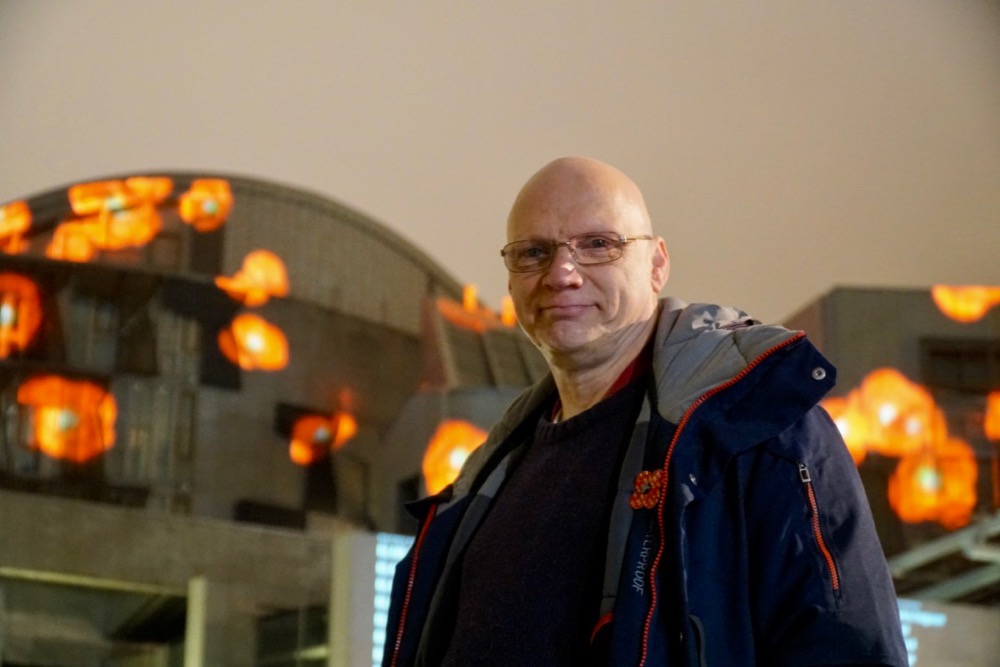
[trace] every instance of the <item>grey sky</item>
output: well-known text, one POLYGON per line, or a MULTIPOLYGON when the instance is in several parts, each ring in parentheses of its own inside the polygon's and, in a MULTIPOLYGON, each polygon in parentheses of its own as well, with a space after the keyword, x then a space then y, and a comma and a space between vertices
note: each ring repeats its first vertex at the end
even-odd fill
POLYGON ((521 183, 540 165, 564 153, 590 155, 611 162, 635 178, 645 192, 657 232, 665 236, 674 266, 666 291, 682 298, 736 304, 767 320, 779 320, 835 285, 926 286, 935 282, 1000 284, 1000 4, 983 0, 770 0, 762 2, 311 2, 176 0, 169 2, 0 0, 0 200, 6 201, 65 184, 113 173, 180 169, 220 171, 266 178, 325 194, 378 219, 429 253, 462 282, 476 283, 485 302, 497 307, 507 282, 499 256, 507 209, 521 183))

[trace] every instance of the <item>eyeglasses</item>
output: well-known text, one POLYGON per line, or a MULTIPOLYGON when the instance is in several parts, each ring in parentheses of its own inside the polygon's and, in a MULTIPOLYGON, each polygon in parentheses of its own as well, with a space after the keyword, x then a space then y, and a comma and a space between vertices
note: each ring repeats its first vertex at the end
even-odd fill
POLYGON ((629 237, 613 232, 594 232, 576 235, 565 241, 535 240, 537 239, 515 241, 504 246, 500 252, 506 267, 511 272, 524 273, 544 270, 550 265, 559 246, 567 246, 575 262, 580 265, 593 265, 613 262, 621 257, 626 244, 639 240, 653 240, 654 237, 648 235, 629 237))

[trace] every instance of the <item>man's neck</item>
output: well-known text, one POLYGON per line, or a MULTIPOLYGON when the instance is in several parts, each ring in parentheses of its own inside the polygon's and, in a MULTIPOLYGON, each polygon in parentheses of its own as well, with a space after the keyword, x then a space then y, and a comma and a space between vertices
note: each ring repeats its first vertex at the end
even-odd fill
POLYGON ((596 359, 590 358, 586 364, 577 363, 571 359, 555 359, 550 362, 550 368, 557 387, 561 408, 559 419, 565 420, 583 412, 599 402, 609 394, 624 371, 633 363, 643 350, 655 330, 656 317, 633 330, 629 336, 612 346, 605 342, 604 347, 607 353, 603 357, 596 359))

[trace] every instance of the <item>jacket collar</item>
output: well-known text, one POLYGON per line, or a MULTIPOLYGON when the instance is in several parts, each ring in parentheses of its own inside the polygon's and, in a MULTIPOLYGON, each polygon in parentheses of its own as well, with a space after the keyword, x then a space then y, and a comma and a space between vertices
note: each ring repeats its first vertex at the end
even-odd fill
MULTIPOLYGON (((660 417, 676 424, 699 398, 734 378, 768 351, 802 334, 774 325, 762 326, 742 310, 710 304, 689 304, 674 297, 660 300, 653 352, 653 372, 656 379, 655 404, 660 417)), ((482 469, 494 456, 501 445, 525 419, 537 412, 557 389, 550 373, 524 391, 510 406, 490 433, 485 443, 470 456, 454 485, 453 501, 468 494, 482 469)))

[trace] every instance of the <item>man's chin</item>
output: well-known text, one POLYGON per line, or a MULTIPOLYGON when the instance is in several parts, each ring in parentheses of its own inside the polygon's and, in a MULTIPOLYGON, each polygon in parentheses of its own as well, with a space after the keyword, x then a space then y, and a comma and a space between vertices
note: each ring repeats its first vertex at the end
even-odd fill
POLYGON ((536 338, 536 344, 543 352, 552 357, 569 356, 586 351, 597 339, 593 331, 578 331, 549 332, 536 338))

